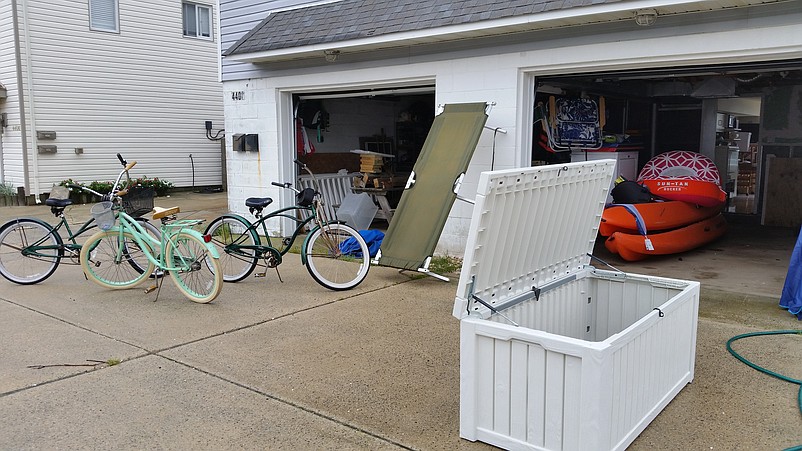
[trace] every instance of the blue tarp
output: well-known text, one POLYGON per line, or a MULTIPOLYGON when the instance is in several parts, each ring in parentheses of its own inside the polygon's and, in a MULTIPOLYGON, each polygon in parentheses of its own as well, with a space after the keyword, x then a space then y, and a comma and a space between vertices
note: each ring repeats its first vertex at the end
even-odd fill
POLYGON ((792 254, 789 266, 779 305, 783 308, 787 309, 790 313, 796 315, 799 320, 802 320, 802 230, 799 235, 792 254))
MULTIPOLYGON (((385 234, 378 230, 360 230, 359 233, 365 241, 368 247, 370 257, 375 257, 381 245, 385 234)), ((340 244, 340 249, 344 254, 356 257, 362 257, 359 245, 354 238, 348 238, 340 244)))

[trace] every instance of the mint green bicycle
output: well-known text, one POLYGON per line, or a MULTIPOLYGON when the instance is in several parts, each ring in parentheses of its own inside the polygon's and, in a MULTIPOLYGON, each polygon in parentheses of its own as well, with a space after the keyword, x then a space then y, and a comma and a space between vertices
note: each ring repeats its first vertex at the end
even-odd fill
MULTIPOLYGON (((161 220, 161 238, 154 237, 132 217, 119 207, 122 202, 112 202, 97 203, 92 209, 92 213, 101 230, 86 240, 81 249, 80 263, 88 279, 106 288, 121 289, 133 287, 150 278, 152 274, 156 274, 159 288, 165 273, 169 274, 178 289, 190 300, 200 303, 209 303, 219 295, 223 284, 223 273, 220 267, 218 250, 211 244, 210 235, 204 235, 191 228, 204 220, 176 220, 176 214, 180 211, 179 207, 154 209, 153 220, 161 220), (148 266, 140 272, 128 261, 131 249, 138 249, 139 266, 148 266)), ((123 198, 127 194, 124 190, 115 194, 123 198)), ((133 167, 136 161, 126 165, 126 171, 133 167)))

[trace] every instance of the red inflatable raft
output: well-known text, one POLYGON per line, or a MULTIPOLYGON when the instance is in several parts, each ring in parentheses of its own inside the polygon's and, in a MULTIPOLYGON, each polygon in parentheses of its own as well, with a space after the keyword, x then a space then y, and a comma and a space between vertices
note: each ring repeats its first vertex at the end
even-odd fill
POLYGON ((721 188, 721 179, 720 174, 714 162, 707 157, 699 153, 683 151, 669 151, 650 159, 641 171, 638 177, 638 182, 648 187, 653 195, 669 200, 682 201, 706 207, 722 206, 726 201, 726 194, 721 188))

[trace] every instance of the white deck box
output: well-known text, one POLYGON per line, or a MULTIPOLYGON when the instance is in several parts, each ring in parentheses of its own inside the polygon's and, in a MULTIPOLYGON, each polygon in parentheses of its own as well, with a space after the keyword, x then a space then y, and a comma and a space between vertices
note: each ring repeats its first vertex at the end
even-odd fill
POLYGON ((603 160, 481 173, 453 314, 461 320, 460 373, 460 436, 468 440, 478 440, 508 449, 553 450, 624 450, 693 377, 700 283, 597 269, 589 263, 615 161, 603 160))

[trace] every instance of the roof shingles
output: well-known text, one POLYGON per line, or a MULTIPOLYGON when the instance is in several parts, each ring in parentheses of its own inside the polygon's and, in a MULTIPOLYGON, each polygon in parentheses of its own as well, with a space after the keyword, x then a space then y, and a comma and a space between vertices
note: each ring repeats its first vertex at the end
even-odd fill
POLYGON ((400 32, 421 30, 458 24, 465 24, 587 5, 616 2, 621 0, 511 0, 491 2, 476 0, 404 0, 398 1, 376 0, 343 0, 338 2, 284 11, 271 14, 224 53, 230 55, 274 50, 377 36, 400 32))

